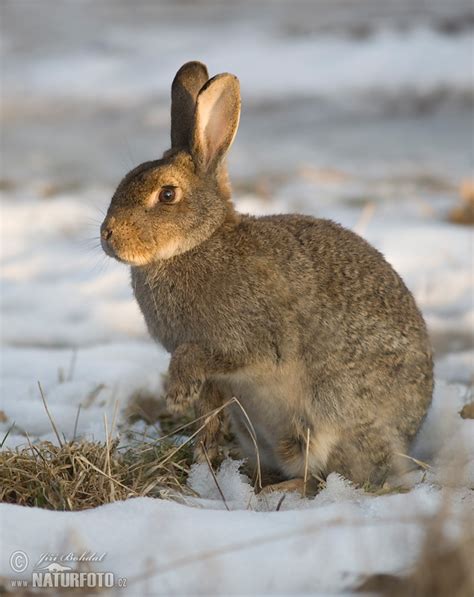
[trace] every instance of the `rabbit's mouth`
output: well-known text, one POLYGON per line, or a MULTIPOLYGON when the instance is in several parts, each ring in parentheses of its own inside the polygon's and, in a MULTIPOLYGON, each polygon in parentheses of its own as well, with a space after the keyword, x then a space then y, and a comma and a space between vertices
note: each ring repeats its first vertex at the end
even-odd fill
POLYGON ((120 252, 115 249, 108 243, 102 241, 102 247, 104 251, 108 256, 113 258, 119 262, 131 266, 141 266, 149 264, 153 260, 146 256, 139 254, 132 254, 128 253, 124 254, 121 250, 120 252))
POLYGON ((122 251, 118 251, 113 242, 112 238, 104 238, 104 234, 101 237, 101 245, 103 250, 108 256, 113 258, 122 263, 129 265, 144 265, 150 261, 142 255, 133 254, 126 254, 122 251))
POLYGON ((102 237, 101 240, 101 245, 104 252, 110 257, 115 258, 117 259, 118 257, 116 253, 112 247, 107 240, 102 237))
POLYGON ((101 245, 103 250, 108 256, 113 258, 122 263, 129 265, 145 265, 150 261, 148 251, 136 251, 124 250, 121 235, 117 233, 117 228, 112 228, 112 226, 115 222, 115 218, 111 218, 105 220, 101 227, 100 235, 101 237, 101 245))
POLYGON ((101 245, 103 250, 108 256, 113 258, 122 263, 127 263, 127 260, 122 257, 117 251, 114 245, 113 239, 105 235, 104 232, 101 232, 101 245))

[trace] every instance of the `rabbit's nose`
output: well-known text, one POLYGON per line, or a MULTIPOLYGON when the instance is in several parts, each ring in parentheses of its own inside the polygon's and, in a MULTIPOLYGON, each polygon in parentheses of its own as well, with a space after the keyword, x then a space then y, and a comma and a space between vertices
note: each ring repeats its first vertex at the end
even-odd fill
POLYGON ((113 245, 112 247, 113 241, 113 230, 108 221, 106 225, 102 225, 100 232, 101 240, 101 244, 104 251, 108 256, 114 257, 115 255, 113 245))
POLYGON ((101 237, 104 241, 108 241, 112 236, 113 232, 112 233, 112 229, 106 227, 101 230, 101 237))

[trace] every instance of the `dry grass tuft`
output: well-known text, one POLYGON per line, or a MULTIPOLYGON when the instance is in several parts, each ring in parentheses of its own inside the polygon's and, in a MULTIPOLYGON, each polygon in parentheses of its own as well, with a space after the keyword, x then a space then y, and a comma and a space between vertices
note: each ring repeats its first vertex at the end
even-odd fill
POLYGON ((470 403, 465 404, 459 413, 462 418, 465 419, 474 419, 474 402, 470 402, 470 403))
POLYGON ((0 501, 27 506, 34 506, 54 510, 82 510, 125 499, 139 496, 168 497, 191 492, 185 485, 192 459, 191 449, 188 443, 177 450, 173 441, 161 441, 138 448, 129 448, 123 451, 117 450, 117 442, 111 441, 104 443, 81 441, 73 441, 57 446, 49 442, 42 442, 19 449, 0 451, 0 501))
MULTIPOLYGON (((112 440, 106 417, 104 416, 105 435, 107 439, 105 443, 82 440, 65 441, 61 436, 48 408, 47 401, 40 384, 38 383, 40 393, 45 410, 58 441, 58 445, 45 441, 32 444, 28 438, 28 446, 15 449, 0 450, 0 502, 58 510, 76 511, 92 508, 119 500, 144 496, 178 499, 184 495, 194 494, 186 485, 188 475, 193 459, 193 448, 197 437, 210 421, 229 405, 238 401, 233 399, 206 415, 195 418, 192 410, 179 417, 171 416, 167 411, 163 401, 158 401, 148 394, 138 393, 132 397, 125 413, 126 421, 122 430, 122 437, 130 439, 130 446, 119 448, 118 441, 112 440), (159 439, 152 441, 147 436, 149 426, 156 426, 155 430, 162 434, 159 439), (139 432, 133 430, 133 424, 141 420, 148 428, 139 432)), ((255 442, 255 433, 249 420, 249 433, 255 442)), ((11 429, 0 444, 2 448, 11 429)))

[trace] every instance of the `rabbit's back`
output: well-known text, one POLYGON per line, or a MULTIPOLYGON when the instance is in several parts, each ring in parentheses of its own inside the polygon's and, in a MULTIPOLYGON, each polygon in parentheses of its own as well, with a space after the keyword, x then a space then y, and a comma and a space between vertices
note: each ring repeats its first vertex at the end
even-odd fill
POLYGON ((384 342, 385 350, 403 348, 430 352, 425 324, 412 295, 398 274, 377 250, 355 233, 329 220, 296 215, 283 215, 248 220, 248 231, 252 237, 257 238, 258 250, 267 254, 287 279, 296 309, 312 331, 317 327, 323 344, 323 336, 330 338, 333 345, 337 338, 351 342, 355 345, 366 344, 372 337, 384 342))

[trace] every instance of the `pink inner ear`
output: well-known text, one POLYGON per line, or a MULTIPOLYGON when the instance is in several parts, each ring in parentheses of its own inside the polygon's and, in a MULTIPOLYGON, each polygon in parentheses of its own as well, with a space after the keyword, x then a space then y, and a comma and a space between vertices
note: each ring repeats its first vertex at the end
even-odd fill
POLYGON ((229 148, 237 131, 240 112, 240 99, 238 81, 232 75, 222 74, 210 80, 203 90, 199 94, 196 107, 193 143, 193 151, 198 162, 206 169, 218 160, 222 158, 229 148))
POLYGON ((205 134, 207 145, 207 151, 209 159, 212 159, 225 141, 226 131, 229 125, 226 116, 226 103, 224 94, 221 94, 211 108, 209 121, 205 129, 205 134))
POLYGON ((204 155, 205 160, 208 164, 214 158, 226 140, 226 133, 229 128, 228 115, 226 113, 226 103, 225 93, 221 93, 215 98, 209 98, 209 102, 204 102, 200 107, 200 112, 199 117, 200 123, 199 130, 200 128, 201 145, 204 155))

